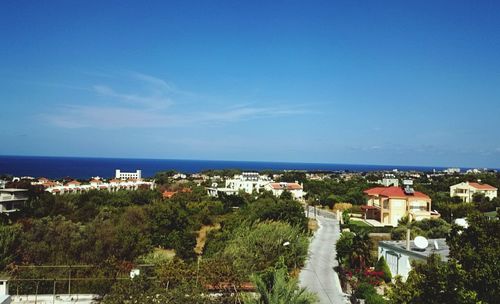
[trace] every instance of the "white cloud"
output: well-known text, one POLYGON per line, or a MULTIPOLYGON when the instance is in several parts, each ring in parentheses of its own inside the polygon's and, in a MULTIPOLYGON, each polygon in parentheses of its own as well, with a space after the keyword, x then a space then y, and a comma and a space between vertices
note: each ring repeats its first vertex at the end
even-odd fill
MULTIPOLYGON (((134 128, 154 128, 197 125, 198 124, 217 124, 235 122, 245 120, 277 116, 290 115, 271 108, 243 108, 224 110, 213 112, 198 112, 179 114, 171 114, 158 112, 150 109, 134 109, 123 107, 83 106, 64 106, 57 112, 53 114, 47 114, 41 115, 45 120, 56 126, 66 128, 102 128, 106 129, 123 128, 129 127, 134 128)), ((297 110, 295 114, 300 113, 297 110)))
POLYGON ((107 102, 97 105, 64 104, 49 113, 40 116, 54 126, 65 128, 99 128, 103 129, 118 128, 157 128, 177 126, 187 126, 201 124, 214 124, 229 123, 246 120, 282 116, 297 115, 307 112, 299 107, 291 108, 292 107, 271 106, 261 107, 248 104, 233 105, 227 108, 216 108, 212 110, 205 110, 193 111, 186 108, 179 102, 174 102, 171 96, 189 95, 192 97, 197 95, 179 90, 173 85, 161 79, 152 76, 139 73, 130 73, 129 77, 137 81, 137 90, 141 93, 126 93, 120 92, 108 85, 94 85, 91 90, 98 96, 112 102, 107 102))

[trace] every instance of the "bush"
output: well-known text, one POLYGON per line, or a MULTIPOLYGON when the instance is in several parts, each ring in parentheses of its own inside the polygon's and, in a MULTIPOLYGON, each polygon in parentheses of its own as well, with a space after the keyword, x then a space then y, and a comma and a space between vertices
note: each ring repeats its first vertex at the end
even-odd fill
POLYGON ((365 303, 368 304, 382 304, 387 302, 383 299, 383 297, 378 294, 377 293, 373 285, 372 285, 368 283, 364 282, 360 284, 356 290, 354 295, 357 299, 362 298, 360 299, 365 299, 365 303))
POLYGON ((377 263, 375 267, 375 271, 382 272, 383 272, 383 280, 387 283, 389 283, 391 281, 392 277, 389 267, 386 262, 383 256, 381 256, 377 263))
POLYGON ((373 294, 369 294, 365 299, 365 304, 384 304, 388 302, 380 295, 375 293, 373 294))
POLYGON ((365 299, 371 294, 376 294, 376 290, 375 290, 374 286, 366 282, 360 283, 354 294, 356 298, 360 298, 365 299))

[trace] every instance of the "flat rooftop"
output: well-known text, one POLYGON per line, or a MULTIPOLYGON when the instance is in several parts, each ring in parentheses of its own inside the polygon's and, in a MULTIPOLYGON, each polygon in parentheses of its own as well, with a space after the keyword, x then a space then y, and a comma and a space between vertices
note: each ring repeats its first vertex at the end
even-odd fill
POLYGON ((5 189, 0 189, 0 192, 14 193, 15 192, 27 192, 28 190, 29 189, 25 189, 9 188, 3 188, 5 189))
POLYGON ((388 241, 379 241, 379 247, 383 247, 387 249, 391 249, 397 252, 404 254, 410 255, 421 259, 425 259, 432 254, 436 254, 440 255, 443 261, 447 261, 450 252, 449 247, 446 242, 446 239, 442 238, 438 239, 428 239, 429 244, 425 249, 421 249, 416 246, 413 240, 410 241, 410 250, 406 250, 406 240, 388 241), (435 243, 437 243, 437 248, 436 250, 435 243))

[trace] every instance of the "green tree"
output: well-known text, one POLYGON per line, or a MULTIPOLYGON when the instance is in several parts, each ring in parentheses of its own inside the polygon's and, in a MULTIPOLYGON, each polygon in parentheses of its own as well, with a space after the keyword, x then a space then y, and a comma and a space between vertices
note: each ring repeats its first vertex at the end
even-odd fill
POLYGON ((370 265, 372 260, 371 253, 372 244, 367 233, 363 231, 361 231, 354 235, 353 242, 353 249, 352 253, 350 257, 350 266, 355 269, 359 269, 363 270, 370 265))
POLYGON ((291 226, 286 222, 264 222, 251 226, 243 226, 237 229, 225 248, 224 253, 228 258, 232 260, 237 268, 248 274, 264 270, 269 267, 275 264, 280 256, 284 256, 287 265, 290 269, 302 266, 307 254, 308 243, 308 239, 301 231, 298 227, 291 226))
POLYGON ((387 283, 391 282, 392 276, 391 272, 388 265, 387 264, 384 257, 382 255, 379 260, 377 262, 375 266, 375 271, 383 272, 383 278, 386 283, 387 283))
POLYGON ((17 254, 17 250, 19 249, 21 232, 21 227, 17 225, 13 225, 9 226, 5 225, 0 225, 0 272, 9 264, 15 261, 17 254))
POLYGON ((257 297, 250 295, 245 298, 244 303, 249 304, 308 304, 317 303, 317 296, 309 292, 304 288, 299 288, 297 278, 290 278, 286 268, 280 268, 273 273, 272 284, 271 288, 261 276, 255 275, 252 276, 252 282, 256 285, 257 297))
POLYGON ((410 272, 406 282, 403 282, 400 277, 397 277, 395 282, 389 290, 388 296, 390 303, 399 304, 426 304, 459 303, 463 304, 474 303, 479 303, 475 292, 466 288, 466 272, 456 261, 452 260, 446 263, 442 262, 438 255, 432 255, 427 259, 427 263, 417 263, 413 265, 413 269, 410 272))
POLYGON ((283 221, 288 223, 293 226, 296 226, 306 232, 308 221, 305 215, 302 205, 298 202, 292 199, 291 200, 277 199, 273 197, 269 198, 259 198, 254 202, 249 204, 247 212, 247 217, 250 222, 271 220, 278 221, 283 221))
POLYGON ((455 225, 447 240, 450 247, 450 256, 458 261, 463 269, 466 287, 477 292, 478 299, 488 303, 500 303, 500 233, 500 220, 496 219, 490 220, 479 214, 474 214, 467 218, 469 226, 466 230, 455 225))
POLYGON ((353 251, 353 245, 354 233, 350 232, 342 232, 336 244, 336 250, 337 254, 336 257, 339 262, 339 265, 343 265, 347 262, 351 255, 353 251))

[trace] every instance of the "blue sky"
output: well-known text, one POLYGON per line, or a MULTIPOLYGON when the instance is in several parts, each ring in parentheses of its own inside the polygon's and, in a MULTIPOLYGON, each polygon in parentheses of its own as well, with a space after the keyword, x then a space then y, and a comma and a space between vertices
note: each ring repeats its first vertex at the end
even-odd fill
POLYGON ((135 1, 4 1, 0 6, 0 137, 0 155, 44 155, 316 162, 408 165, 500 167, 500 4, 496 1, 306 1, 135 1))

